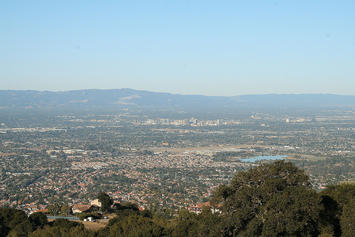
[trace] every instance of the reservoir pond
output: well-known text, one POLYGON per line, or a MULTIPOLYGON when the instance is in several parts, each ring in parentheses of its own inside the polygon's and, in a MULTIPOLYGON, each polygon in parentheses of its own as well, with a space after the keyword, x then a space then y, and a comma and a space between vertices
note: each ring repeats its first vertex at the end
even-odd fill
POLYGON ((252 163, 260 161, 268 161, 283 160, 288 156, 284 155, 275 155, 273 156, 259 156, 255 157, 247 158, 240 159, 240 161, 250 163, 252 163))

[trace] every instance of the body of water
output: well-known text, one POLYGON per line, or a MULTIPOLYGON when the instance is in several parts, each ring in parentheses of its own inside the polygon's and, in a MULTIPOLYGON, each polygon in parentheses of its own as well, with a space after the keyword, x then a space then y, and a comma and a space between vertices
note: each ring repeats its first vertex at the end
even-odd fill
POLYGON ((269 161, 280 160, 285 160, 283 159, 287 157, 286 155, 276 155, 272 156, 260 156, 249 158, 240 159, 240 161, 245 162, 252 163, 265 160, 269 161))

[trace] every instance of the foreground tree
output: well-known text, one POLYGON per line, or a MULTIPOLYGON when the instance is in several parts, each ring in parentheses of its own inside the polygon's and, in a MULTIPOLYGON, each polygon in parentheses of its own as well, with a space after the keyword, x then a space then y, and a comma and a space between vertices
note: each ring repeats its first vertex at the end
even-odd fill
POLYGON ((68 221, 63 219, 59 219, 48 225, 46 226, 42 229, 38 229, 29 235, 31 237, 47 237, 51 236, 56 237, 94 237, 95 233, 86 229, 85 229, 84 225, 76 222, 68 221))
POLYGON ((60 209, 60 214, 66 216, 70 215, 71 213, 71 209, 69 205, 67 204, 63 204, 60 209))
POLYGON ((98 232, 97 237, 119 237, 123 236, 128 237, 157 237, 168 236, 166 228, 153 218, 145 217, 141 214, 137 213, 132 213, 126 216, 121 216, 114 219, 110 220, 109 224, 103 229, 98 232))
POLYGON ((38 212, 36 213, 34 213, 29 216, 29 220, 32 225, 34 229, 41 228, 43 228, 47 223, 48 225, 48 220, 46 215, 42 213, 38 212))
POLYGON ((27 236, 32 230, 32 226, 25 213, 25 212, 11 208, 0 208, 0 236, 27 236))
POLYGON ((328 211, 325 215, 326 218, 331 218, 332 223, 334 227, 333 236, 355 236, 355 183, 345 183, 341 184, 328 186, 325 190, 321 192, 321 195, 329 201, 325 206, 328 211), (331 213, 328 212, 331 210, 331 213), (336 205, 336 207, 333 206, 336 205))
POLYGON ((61 205, 56 201, 52 202, 48 207, 48 210, 49 214, 53 215, 55 216, 60 214, 61 209, 61 205))
POLYGON ((194 237, 221 236, 221 219, 219 215, 215 213, 212 213, 210 208, 204 206, 202 213, 198 215, 194 213, 189 212, 184 209, 180 210, 179 215, 177 216, 171 229, 173 237, 190 237, 188 236, 194 237))
POLYGON ((103 212, 107 212, 111 210, 111 205, 113 204, 113 200, 111 199, 109 195, 103 192, 101 192, 100 194, 99 192, 98 198, 101 203, 101 209, 103 212))
POLYGON ((354 237, 355 235, 355 200, 353 199, 343 207, 342 214, 340 220, 341 229, 342 233, 341 236, 346 237, 354 237))
POLYGON ((319 215, 321 208, 319 195, 313 190, 303 187, 294 187, 290 188, 286 188, 283 192, 278 193, 266 203, 264 207, 261 208, 261 215, 255 219, 261 222, 262 229, 261 232, 263 236, 273 236, 277 234, 283 236, 316 236, 318 233, 318 227, 319 215))
POLYGON ((296 167, 292 163, 281 161, 270 164, 265 164, 247 171, 238 173, 233 179, 230 185, 224 185, 217 189, 214 196, 214 203, 222 203, 224 223, 223 230, 225 236, 309 236, 317 235, 318 214, 321 209, 320 198, 311 187, 310 182, 304 172, 296 167))

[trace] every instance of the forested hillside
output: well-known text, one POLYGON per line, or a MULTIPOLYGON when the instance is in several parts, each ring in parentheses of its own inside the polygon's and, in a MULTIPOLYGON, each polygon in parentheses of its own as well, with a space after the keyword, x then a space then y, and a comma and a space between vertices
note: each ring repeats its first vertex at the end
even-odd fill
POLYGON ((24 109, 28 110, 35 109, 59 109, 63 110, 70 109, 80 110, 95 109, 120 109, 124 108, 139 109, 161 109, 172 110, 179 109, 189 111, 212 109, 259 108, 311 108, 315 107, 319 108, 345 106, 355 106, 355 96, 351 95, 315 94, 264 94, 256 95, 222 96, 186 95, 145 91, 129 89, 120 89, 102 90, 92 89, 90 90, 58 91, 34 91, 29 90, 25 91, 15 90, 0 90, 0 110, 13 109, 24 109))

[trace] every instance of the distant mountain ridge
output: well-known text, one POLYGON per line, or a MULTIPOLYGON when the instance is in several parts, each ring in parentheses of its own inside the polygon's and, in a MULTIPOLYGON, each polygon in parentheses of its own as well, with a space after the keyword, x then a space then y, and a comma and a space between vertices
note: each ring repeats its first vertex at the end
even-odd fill
POLYGON ((136 108, 177 109, 196 109, 219 108, 256 107, 264 106, 269 107, 318 107, 341 106, 355 106, 355 95, 314 94, 274 94, 252 95, 230 96, 183 95, 166 93, 145 91, 129 89, 112 89, 108 90, 90 89, 88 90, 79 90, 55 92, 53 91, 41 91, 27 90, 23 91, 17 90, 0 90, 0 109, 17 109, 22 108, 51 109, 70 108, 74 109, 115 108, 136 108))

